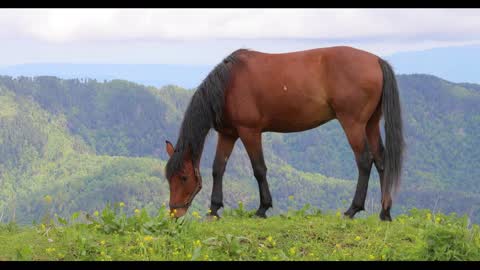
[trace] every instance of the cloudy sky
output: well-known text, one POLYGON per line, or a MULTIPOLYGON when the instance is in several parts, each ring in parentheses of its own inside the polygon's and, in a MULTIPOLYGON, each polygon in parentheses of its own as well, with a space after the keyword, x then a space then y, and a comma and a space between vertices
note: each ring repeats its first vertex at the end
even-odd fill
POLYGON ((282 52, 337 45, 350 45, 384 56, 399 52, 414 51, 442 47, 480 44, 480 9, 1 9, 0 14, 0 66, 30 63, 112 63, 199 64, 214 64, 233 50, 243 47, 268 52, 282 52))

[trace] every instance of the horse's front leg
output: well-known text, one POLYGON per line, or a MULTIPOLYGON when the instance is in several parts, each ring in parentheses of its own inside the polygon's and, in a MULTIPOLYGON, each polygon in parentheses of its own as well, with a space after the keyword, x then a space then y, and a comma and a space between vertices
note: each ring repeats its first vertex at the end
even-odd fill
POLYGON ((266 176, 267 172, 267 168, 264 161, 262 145, 261 136, 261 132, 249 129, 240 129, 239 132, 240 138, 245 147, 250 159, 255 177, 257 181, 259 186, 260 198, 260 204, 259 208, 255 214, 260 217, 266 218, 266 211, 272 207, 272 200, 266 176))
POLYGON ((213 182, 211 200, 210 213, 208 214, 218 217, 218 211, 223 205, 223 194, 222 185, 223 177, 228 160, 229 157, 233 149, 235 143, 238 137, 234 136, 230 136, 218 133, 218 137, 216 153, 214 161, 212 170, 213 182))

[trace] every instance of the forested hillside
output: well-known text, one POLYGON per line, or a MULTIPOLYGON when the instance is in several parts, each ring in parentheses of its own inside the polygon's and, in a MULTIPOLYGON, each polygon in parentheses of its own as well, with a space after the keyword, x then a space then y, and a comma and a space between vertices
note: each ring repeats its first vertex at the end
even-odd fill
MULTIPOLYGON (((51 197, 56 213, 66 214, 80 210, 88 211, 102 208, 107 201, 126 201, 130 212, 137 207, 145 207, 152 211, 168 200, 168 187, 163 175, 165 160, 165 140, 175 141, 180 123, 192 91, 173 86, 157 89, 119 80, 100 82, 93 80, 64 80, 53 77, 13 77, 0 76, 0 171, 0 221, 29 222, 42 216, 45 212, 43 201, 47 195, 51 197)), ((398 79, 404 116, 407 146, 403 185, 398 201, 394 205, 394 214, 412 207, 466 213, 480 223, 479 169, 480 150, 477 146, 480 142, 480 86, 473 84, 454 84, 433 76, 425 75, 399 75, 398 79)), ((307 203, 325 209, 346 208, 352 199, 357 174, 352 152, 338 123, 334 120, 314 130, 292 134, 269 133, 264 135, 264 141, 270 186, 274 200, 274 209, 268 213, 278 213, 290 206, 288 196, 293 195, 298 208, 307 203)), ((248 208, 258 207, 258 190, 244 148, 239 141, 227 168, 224 189, 227 208, 242 200, 248 208)), ((194 208, 206 210, 211 189, 210 167, 213 159, 216 133, 212 131, 208 139, 202 160, 204 188, 199 194, 194 208)), ((378 177, 373 171, 366 210, 375 212, 379 206, 378 177)))

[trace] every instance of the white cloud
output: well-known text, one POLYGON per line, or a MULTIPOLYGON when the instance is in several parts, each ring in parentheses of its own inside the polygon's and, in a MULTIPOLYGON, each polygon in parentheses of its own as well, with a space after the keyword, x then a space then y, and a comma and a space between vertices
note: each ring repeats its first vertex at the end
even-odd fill
POLYGON ((0 11, 0 38, 3 48, 0 52, 3 64, 46 61, 101 62, 137 62, 214 64, 222 57, 237 48, 244 47, 271 52, 282 52, 337 45, 351 45, 383 56, 397 52, 429 49, 437 47, 480 44, 480 9, 5 9, 0 11))
POLYGON ((0 11, 0 35, 12 37, 16 36, 31 37, 51 42, 121 40, 141 39, 146 40, 178 40, 223 38, 234 39, 243 39, 274 38, 287 39, 291 38, 335 40, 340 39, 374 39, 389 38, 410 40, 411 39, 466 40, 480 34, 480 9, 330 9, 57 9, 23 10, 9 9, 0 11))

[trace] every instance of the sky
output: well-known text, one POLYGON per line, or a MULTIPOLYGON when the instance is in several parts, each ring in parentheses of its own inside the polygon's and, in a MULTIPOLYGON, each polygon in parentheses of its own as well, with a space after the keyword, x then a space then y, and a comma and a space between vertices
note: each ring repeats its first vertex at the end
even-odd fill
POLYGON ((36 63, 78 63, 212 65, 236 49, 245 48, 276 53, 339 45, 353 46, 383 56, 399 53, 446 47, 480 44, 480 9, 0 9, 0 66, 36 63))

